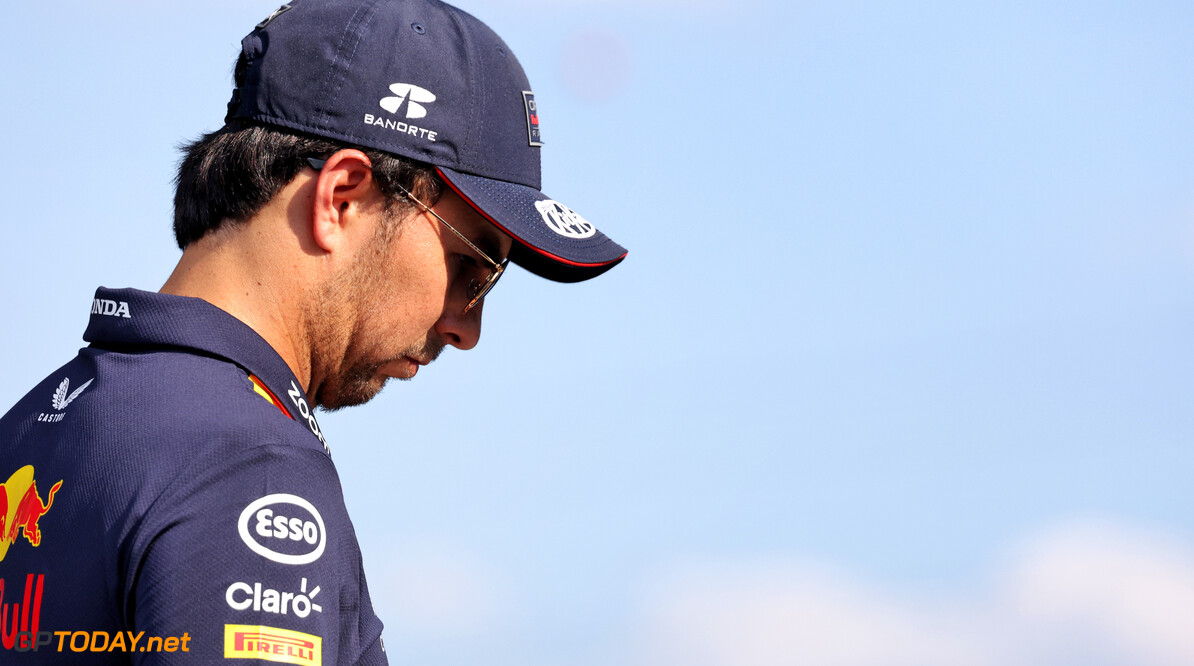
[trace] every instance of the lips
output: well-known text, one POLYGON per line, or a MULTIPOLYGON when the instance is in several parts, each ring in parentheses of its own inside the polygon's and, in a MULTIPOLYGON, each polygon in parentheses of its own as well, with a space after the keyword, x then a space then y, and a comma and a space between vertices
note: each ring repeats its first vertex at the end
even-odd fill
POLYGON ((388 377, 402 379, 410 379, 416 375, 420 367, 428 365, 435 360, 445 348, 445 344, 434 337, 419 345, 413 346, 403 351, 409 352, 381 365, 378 369, 379 373, 388 377))
POLYGON ((418 361, 420 360, 405 356, 385 363, 379 368, 379 372, 388 377, 400 379, 408 379, 413 378, 417 373, 419 368, 427 363, 418 361))
POLYGON ((416 359, 412 359, 408 357, 404 357, 404 360, 412 364, 412 367, 408 378, 413 378, 417 373, 420 366, 426 365, 423 363, 419 363, 416 359))

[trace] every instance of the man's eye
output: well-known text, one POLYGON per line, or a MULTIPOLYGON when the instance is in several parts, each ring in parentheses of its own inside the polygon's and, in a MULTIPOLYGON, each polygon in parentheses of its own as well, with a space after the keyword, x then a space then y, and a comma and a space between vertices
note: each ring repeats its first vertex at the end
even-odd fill
POLYGON ((461 263, 465 266, 469 268, 476 268, 480 266, 476 258, 470 255, 464 254, 459 255, 461 263))

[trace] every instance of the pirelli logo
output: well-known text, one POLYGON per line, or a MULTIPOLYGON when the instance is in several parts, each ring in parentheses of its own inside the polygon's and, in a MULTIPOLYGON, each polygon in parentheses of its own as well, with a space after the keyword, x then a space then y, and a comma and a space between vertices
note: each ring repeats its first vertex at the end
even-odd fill
POLYGON ((224 657, 230 659, 254 659, 307 666, 321 666, 322 642, 321 637, 294 631, 265 626, 251 625, 225 625, 224 647, 224 657))

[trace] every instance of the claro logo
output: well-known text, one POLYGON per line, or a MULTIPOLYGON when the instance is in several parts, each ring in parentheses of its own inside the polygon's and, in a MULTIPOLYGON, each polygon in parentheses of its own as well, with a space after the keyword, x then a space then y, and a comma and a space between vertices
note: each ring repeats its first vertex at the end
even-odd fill
POLYGON ((326 529, 320 514, 310 502, 298 496, 289 494, 272 494, 254 501, 243 510, 238 521, 238 532, 245 544, 254 552, 269 560, 283 564, 296 565, 308 564, 319 559, 326 546, 326 529))

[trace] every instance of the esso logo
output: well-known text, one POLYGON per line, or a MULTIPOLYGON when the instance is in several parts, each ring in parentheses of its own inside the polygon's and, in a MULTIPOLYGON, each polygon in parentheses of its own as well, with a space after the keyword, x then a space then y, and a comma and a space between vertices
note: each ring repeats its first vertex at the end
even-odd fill
POLYGON ((580 239, 592 237, 596 232, 596 227, 578 214, 562 204, 550 199, 535 202, 535 206, 546 224, 550 229, 558 234, 569 238, 580 239))
POLYGON ((322 555, 326 546, 326 530, 321 515, 310 502, 298 496, 289 494, 272 494, 254 501, 243 510, 238 521, 238 531, 245 544, 254 552, 272 561, 283 564, 298 565, 314 562, 322 555))

